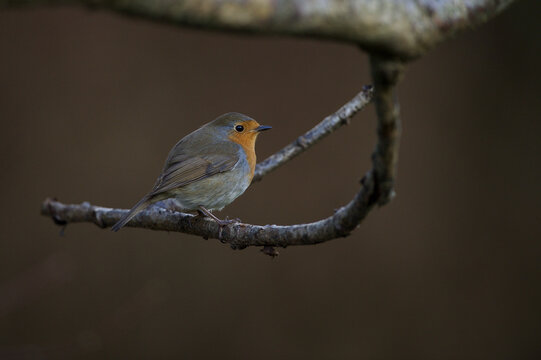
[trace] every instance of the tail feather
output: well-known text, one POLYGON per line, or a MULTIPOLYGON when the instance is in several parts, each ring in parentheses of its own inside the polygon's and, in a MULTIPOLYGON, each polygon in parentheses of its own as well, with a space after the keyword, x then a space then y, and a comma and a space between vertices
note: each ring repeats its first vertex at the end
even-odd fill
POLYGON ((150 200, 152 198, 147 195, 141 199, 138 203, 134 205, 132 209, 115 224, 112 226, 111 230, 115 232, 119 230, 124 226, 134 217, 139 213, 145 209, 155 201, 150 200))

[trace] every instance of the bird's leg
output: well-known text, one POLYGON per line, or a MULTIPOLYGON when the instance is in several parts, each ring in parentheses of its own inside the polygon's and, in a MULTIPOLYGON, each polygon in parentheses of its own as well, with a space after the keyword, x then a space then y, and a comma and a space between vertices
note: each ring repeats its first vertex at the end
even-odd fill
POLYGON ((227 220, 222 220, 217 217, 204 207, 203 206, 199 206, 198 212, 199 212, 206 216, 211 218, 217 222, 220 226, 221 227, 234 223, 238 222, 234 220, 225 219, 227 220))
POLYGON ((201 217, 203 218, 208 216, 200 210, 198 208, 196 217, 201 217))

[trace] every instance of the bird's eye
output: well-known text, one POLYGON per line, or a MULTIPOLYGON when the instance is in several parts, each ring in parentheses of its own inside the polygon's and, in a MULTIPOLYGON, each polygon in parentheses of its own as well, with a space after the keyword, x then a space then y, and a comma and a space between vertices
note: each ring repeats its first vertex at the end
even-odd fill
POLYGON ((240 125, 236 125, 235 128, 235 129, 237 132, 241 132, 244 131, 244 126, 240 125))

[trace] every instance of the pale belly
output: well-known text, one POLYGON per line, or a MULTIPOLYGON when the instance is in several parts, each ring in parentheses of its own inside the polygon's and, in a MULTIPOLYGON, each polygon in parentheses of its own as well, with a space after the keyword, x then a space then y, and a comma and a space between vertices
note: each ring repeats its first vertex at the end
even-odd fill
POLYGON ((204 179, 187 185, 171 192, 173 196, 184 211, 190 211, 197 210, 200 205, 209 210, 220 210, 224 207, 232 202, 246 190, 250 184, 251 179, 247 176, 242 176, 240 182, 238 173, 246 173, 247 162, 239 161, 234 168, 227 172, 214 175, 204 179))

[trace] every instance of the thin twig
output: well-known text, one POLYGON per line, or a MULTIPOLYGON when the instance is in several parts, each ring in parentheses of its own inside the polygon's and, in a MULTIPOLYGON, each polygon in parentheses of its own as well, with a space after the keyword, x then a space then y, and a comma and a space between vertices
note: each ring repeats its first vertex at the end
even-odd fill
POLYGON ((367 84, 360 93, 333 114, 327 117, 310 130, 282 149, 258 164, 255 171, 253 182, 258 181, 265 175, 302 153, 322 139, 350 121, 355 114, 369 104, 373 96, 373 87, 367 84))
MULTIPOLYGON (((391 76, 391 69, 395 69, 395 75, 399 75, 401 67, 396 63, 373 58, 374 80, 382 88, 382 92, 376 91, 375 97, 378 104, 378 142, 373 155, 373 169, 367 172, 361 181, 361 189, 348 204, 338 210, 331 216, 316 222, 286 226, 270 225, 263 226, 238 223, 221 227, 212 220, 187 214, 170 211, 159 207, 152 207, 138 215, 127 225, 155 230, 176 231, 201 236, 206 239, 215 238, 227 243, 234 249, 240 249, 250 246, 265 246, 270 253, 269 247, 284 247, 292 245, 305 245, 314 244, 349 235, 377 203, 383 204, 389 197, 394 179, 399 132, 387 130, 399 128, 398 107, 389 101, 394 87, 400 76, 391 76)), ((119 220, 128 210, 113 209, 93 206, 88 203, 77 205, 66 205, 48 198, 42 205, 41 213, 52 217, 57 222, 65 223, 78 222, 92 222, 101 227, 109 227, 119 220)), ((327 119, 347 119, 342 113, 344 107, 327 119)), ((275 160, 276 165, 286 161, 275 160)))

